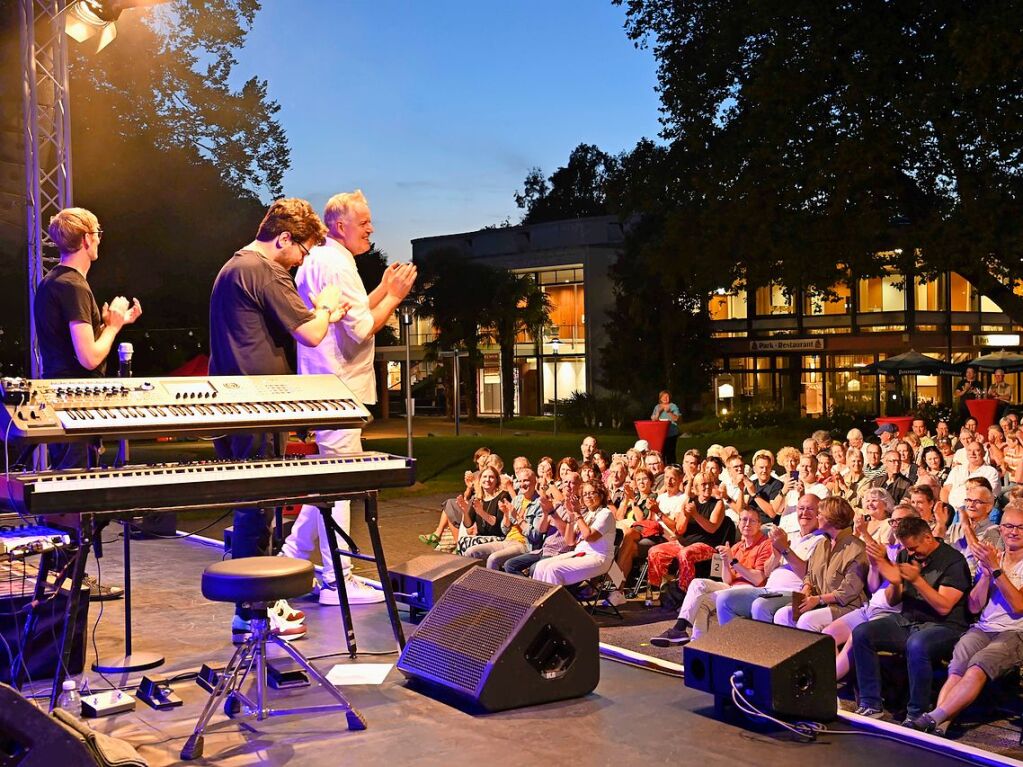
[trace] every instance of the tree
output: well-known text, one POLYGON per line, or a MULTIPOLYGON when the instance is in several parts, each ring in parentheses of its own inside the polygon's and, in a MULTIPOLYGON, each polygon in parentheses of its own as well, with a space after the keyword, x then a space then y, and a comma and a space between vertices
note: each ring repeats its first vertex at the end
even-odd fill
POLYGON ((696 228, 689 253, 718 264, 735 265, 735 275, 753 286, 777 282, 791 289, 827 294, 835 282, 880 275, 890 268, 927 278, 946 270, 960 272, 1018 322, 1023 320, 1023 299, 1011 292, 1020 280, 1023 250, 1020 222, 1023 193, 1023 44, 1017 32, 1023 25, 1023 4, 1003 1, 978 5, 941 0, 923 5, 808 2, 750 5, 724 0, 682 4, 668 0, 613 0, 627 9, 627 34, 640 45, 651 45, 658 62, 665 138, 672 143, 680 195, 689 201, 667 223, 668 245, 675 246, 675 234, 696 228))
POLYGON ((534 339, 540 338, 544 327, 549 323, 551 306, 550 298, 536 283, 530 275, 518 274, 504 270, 495 270, 486 282, 487 292, 491 296, 485 320, 486 332, 499 347, 502 385, 502 410, 505 417, 511 417, 514 413, 515 382, 514 377, 514 351, 516 339, 521 332, 534 339))
POLYGON ((531 169, 525 179, 523 192, 515 194, 516 205, 525 210, 521 223, 532 224, 574 218, 607 214, 605 184, 615 168, 615 159, 595 146, 581 143, 572 152, 566 165, 556 171, 546 180, 540 167, 531 169))

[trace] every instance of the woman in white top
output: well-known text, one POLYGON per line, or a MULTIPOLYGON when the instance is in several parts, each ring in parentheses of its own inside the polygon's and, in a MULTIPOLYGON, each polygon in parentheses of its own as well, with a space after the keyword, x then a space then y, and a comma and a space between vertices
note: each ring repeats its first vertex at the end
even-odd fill
POLYGON ((581 497, 585 511, 581 514, 569 511, 569 528, 578 541, 572 551, 541 560, 535 566, 533 578, 546 583, 565 585, 577 583, 607 572, 613 559, 616 527, 614 514, 606 507, 606 491, 600 483, 582 483, 581 497))

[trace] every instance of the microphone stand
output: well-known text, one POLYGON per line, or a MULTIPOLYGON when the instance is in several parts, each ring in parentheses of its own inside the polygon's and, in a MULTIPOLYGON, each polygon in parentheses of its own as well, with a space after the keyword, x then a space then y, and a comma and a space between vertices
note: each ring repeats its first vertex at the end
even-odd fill
MULTIPOLYGON (((132 598, 131 575, 131 518, 122 520, 124 584, 124 655, 115 658, 105 659, 98 658, 92 665, 93 670, 102 673, 128 673, 147 670, 163 665, 166 658, 155 653, 134 653, 132 646, 132 598)), ((131 364, 133 353, 132 343, 123 342, 118 345, 119 369, 119 378, 128 378, 132 376, 131 364)), ((119 444, 116 465, 121 466, 125 465, 129 458, 129 445, 127 439, 121 439, 119 444)))

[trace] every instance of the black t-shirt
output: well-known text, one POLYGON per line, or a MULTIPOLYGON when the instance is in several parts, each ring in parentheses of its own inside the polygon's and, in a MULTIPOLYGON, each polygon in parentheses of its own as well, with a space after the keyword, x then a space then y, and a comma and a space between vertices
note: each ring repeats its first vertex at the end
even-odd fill
MULTIPOLYGON (((967 562, 961 553, 943 541, 939 541, 938 548, 928 557, 921 570, 921 574, 925 581, 936 590, 943 586, 948 586, 961 591, 962 596, 946 617, 942 616, 924 599, 920 596, 915 586, 908 581, 903 580, 902 615, 912 623, 922 623, 933 622, 965 628, 968 624, 967 605, 968 596, 973 584, 967 562)), ((897 563, 909 563, 909 552, 904 549, 897 555, 897 563)))
MULTIPOLYGON (((691 519, 680 541, 685 547, 697 543, 704 543, 713 547, 721 545, 726 542, 727 525, 722 521, 715 533, 708 533, 696 522, 691 519)), ((699 515, 709 520, 714 509, 721 501, 716 498, 712 497, 702 503, 698 500, 694 500, 699 515)))
POLYGON ((284 267, 254 251, 244 250, 238 252, 222 267, 213 286, 210 308, 210 374, 215 375, 288 375, 294 372, 288 360, 289 351, 295 347, 291 332, 312 318, 313 314, 300 298, 290 274, 284 267))
POLYGON ((510 495, 505 491, 501 491, 499 494, 489 500, 481 500, 483 508, 486 513, 495 517, 495 521, 493 525, 488 524, 486 520, 481 517, 477 517, 475 511, 470 506, 470 516, 473 520, 476 526, 476 534, 480 536, 493 536, 504 537, 505 534, 501 527, 503 519, 503 514, 499 506, 500 500, 511 500, 510 495))
MULTIPOLYGON (((766 483, 761 484, 758 478, 754 478, 752 482, 754 489, 754 498, 760 498, 769 502, 774 500, 781 492, 783 488, 782 481, 771 476, 766 483)), ((757 510, 762 524, 772 523, 776 520, 765 513, 755 501, 751 497, 749 506, 757 510)))
POLYGON ((69 323, 79 321, 91 324, 95 336, 99 336, 103 328, 102 318, 93 294, 84 276, 74 268, 58 263, 42 280, 37 290, 33 310, 45 378, 79 378, 104 376, 106 369, 106 359, 93 370, 88 370, 80 364, 75 354, 69 323))

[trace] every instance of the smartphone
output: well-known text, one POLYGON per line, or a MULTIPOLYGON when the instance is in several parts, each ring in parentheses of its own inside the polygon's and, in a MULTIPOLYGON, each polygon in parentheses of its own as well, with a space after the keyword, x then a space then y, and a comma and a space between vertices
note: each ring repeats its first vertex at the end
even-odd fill
POLYGON ((797 471, 793 471, 789 473, 791 477, 794 481, 799 481, 799 472, 797 471))

